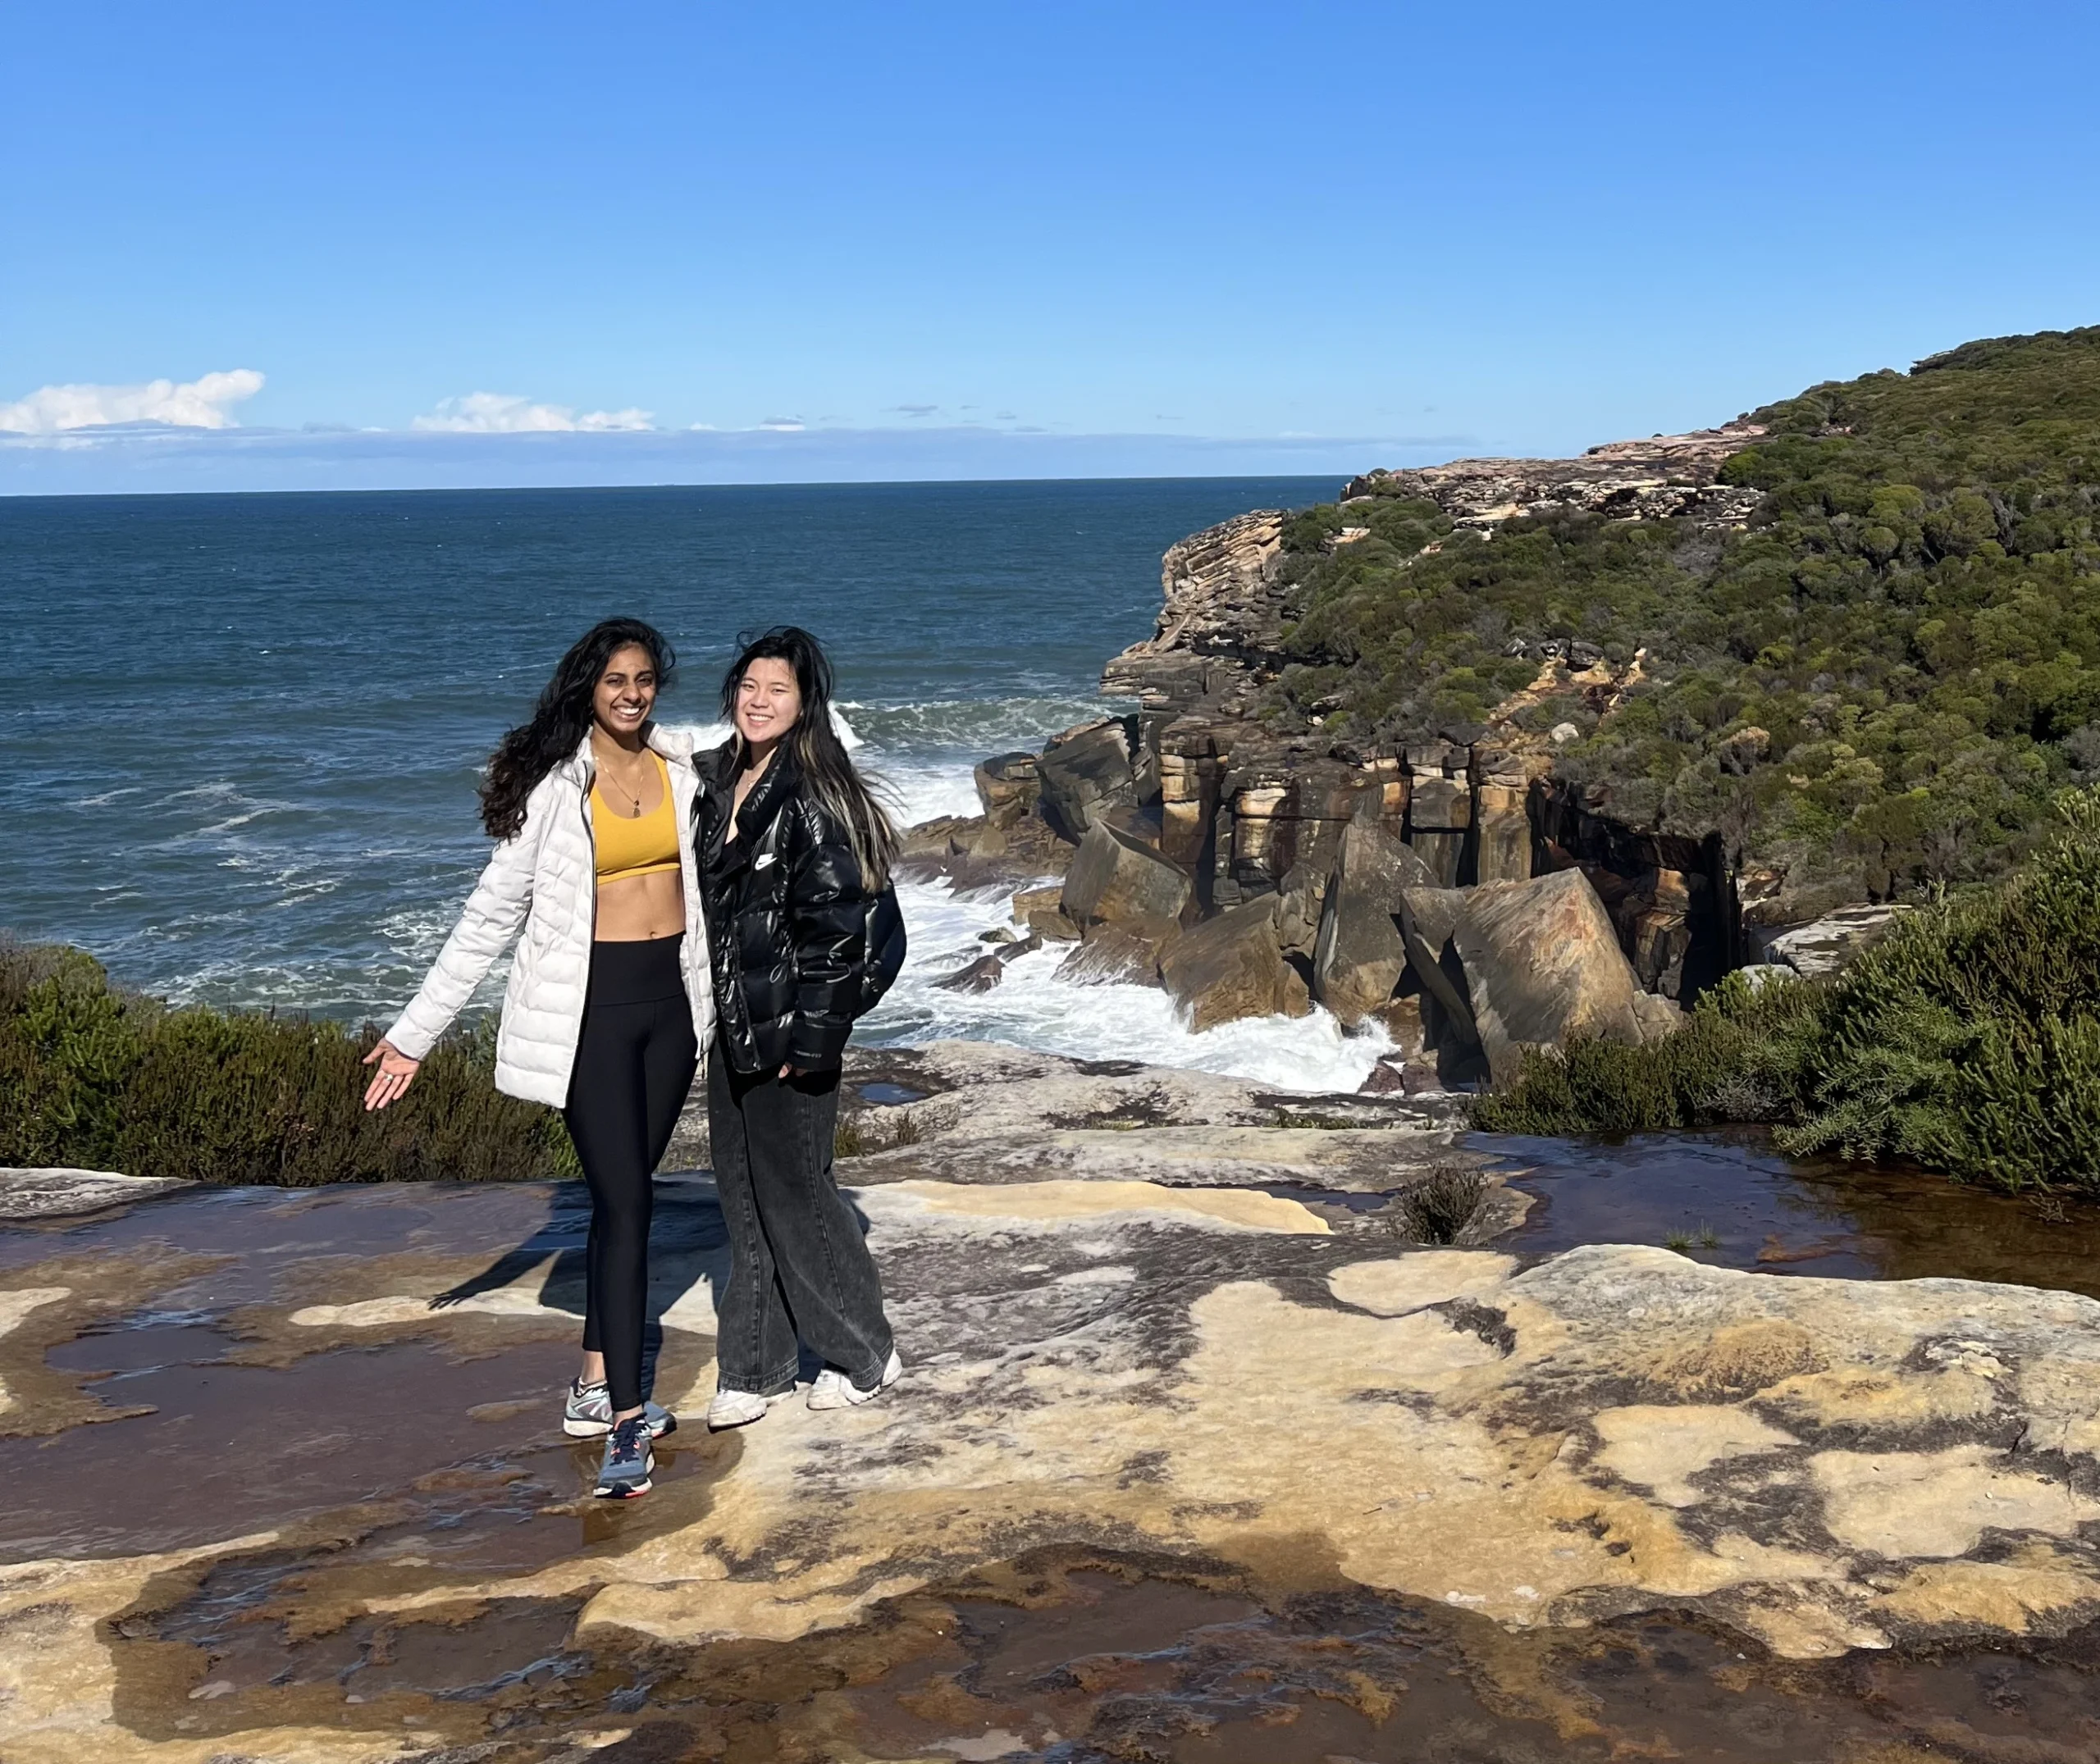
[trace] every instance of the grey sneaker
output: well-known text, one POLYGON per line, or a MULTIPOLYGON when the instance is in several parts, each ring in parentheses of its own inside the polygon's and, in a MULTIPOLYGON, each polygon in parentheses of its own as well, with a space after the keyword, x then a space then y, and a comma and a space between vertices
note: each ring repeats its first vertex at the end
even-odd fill
MULTIPOLYGON (((600 1438, 612 1430, 614 1413, 608 1386, 602 1383, 588 1386, 573 1382, 567 1393, 562 1430, 571 1438, 600 1438)), ((678 1424, 673 1414, 651 1401, 643 1408, 652 1438, 660 1438, 675 1430, 678 1424)))
POLYGON ((630 1499, 646 1494, 652 1488, 653 1458, 651 1434, 646 1415, 632 1416, 614 1425, 607 1439, 594 1494, 601 1498, 630 1499))

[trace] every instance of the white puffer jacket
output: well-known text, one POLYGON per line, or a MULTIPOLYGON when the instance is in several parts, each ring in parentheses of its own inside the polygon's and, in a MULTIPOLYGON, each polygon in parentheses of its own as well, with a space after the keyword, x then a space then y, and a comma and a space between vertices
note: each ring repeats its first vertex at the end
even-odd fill
MULTIPOLYGON (((596 768, 587 736, 576 754, 555 768, 531 793, 521 831, 497 846, 418 995, 386 1036, 404 1055, 420 1060, 441 1037, 522 926, 523 934, 509 977, 498 1036, 495 1084, 507 1094, 557 1106, 565 1104, 584 1010, 596 911, 595 850, 589 799, 596 768)), ((694 735, 651 724, 646 739, 667 760, 678 832, 686 923, 681 962, 699 1046, 708 1047, 715 1014, 692 832, 694 735)))

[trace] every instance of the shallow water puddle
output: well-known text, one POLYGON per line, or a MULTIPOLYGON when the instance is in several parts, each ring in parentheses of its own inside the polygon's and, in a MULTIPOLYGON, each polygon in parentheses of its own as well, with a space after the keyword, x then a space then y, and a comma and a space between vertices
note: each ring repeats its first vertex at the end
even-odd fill
POLYGON ((1268 1596, 1226 1578, 1169 1579, 1093 1552, 1070 1567, 1042 1557, 876 1608, 865 1624, 783 1644, 578 1646, 569 1631, 580 1602, 492 1598, 464 1610, 351 1620, 318 1634, 294 1634, 268 1602, 223 1570, 184 1605, 156 1619, 126 1620, 119 1631, 197 1650, 189 1690, 167 1730, 228 1734, 299 1719, 354 1726, 424 1725, 456 1743, 500 1736, 485 1756, 524 1764, 563 1757, 580 1739, 612 1760, 956 1759, 1162 1764, 1532 1764, 1643 1757, 1702 1764, 1917 1764, 1936 1757, 1984 1764, 2070 1764, 2100 1755, 2100 1636, 2011 1652, 1926 1657, 1856 1654, 1828 1663, 1775 1661, 1751 1643, 1659 1617, 1511 1635, 1478 1616, 1358 1590, 1268 1596))
MULTIPOLYGON (((0 1508, 0 1559, 140 1553, 216 1542, 407 1490, 421 1477, 467 1461, 510 1464, 547 1438, 562 1380, 573 1370, 574 1350, 540 1342, 466 1362, 418 1342, 311 1354, 285 1367, 174 1364, 111 1381, 110 1397, 154 1410, 52 1436, 0 1440, 0 1480, 10 1494, 0 1508), (508 1397, 531 1406, 507 1422, 477 1423, 467 1411, 508 1397)), ((192 1337, 213 1331, 155 1332, 192 1337)))
MULTIPOLYGON (((845 1693, 856 1719, 840 1735, 873 1757, 999 1758, 1070 1764, 1093 1760, 1174 1760, 1176 1764, 1512 1764, 1648 1756, 1707 1764, 1964 1757, 1988 1764, 2070 1764, 2100 1746, 2100 1652, 2089 1642, 2048 1655, 1915 1659, 1866 1657, 1816 1666, 1772 1661, 1730 1639, 1659 1619, 1511 1638, 1477 1619, 1358 1592, 1257 1601, 1242 1595, 1098 1574, 1071 1575, 1062 1599, 1031 1609, 955 1599, 956 1650, 947 1660, 913 1661, 845 1693)), ((778 1749, 683 1756, 798 1757, 790 1742, 778 1749)))
POLYGON ((1775 1273, 1874 1279, 1956 1277, 2068 1290, 2100 1298, 2100 1206, 2067 1201, 2053 1209, 1908 1169, 1783 1158, 1763 1133, 1644 1135, 1623 1142, 1573 1142, 1473 1134, 1464 1143, 1504 1165, 1510 1184, 1536 1198, 1524 1224, 1494 1246, 1534 1257, 1586 1244, 1627 1242, 1664 1245, 1712 1264, 1775 1273))
MULTIPOLYGON (((362 1503, 410 1498, 431 1475, 523 1478, 539 1506, 577 1502, 596 1467, 596 1445, 565 1443, 558 1431, 559 1396, 575 1366, 585 1211, 580 1185, 354 1187, 322 1191, 184 1191, 84 1219, 43 1221, 0 1231, 0 1271, 33 1283, 39 1260, 110 1269, 120 1303, 127 1269, 148 1252, 204 1255, 208 1270, 160 1288, 144 1280, 130 1308, 41 1351, 25 1333, 9 1347, 20 1362, 59 1374, 114 1417, 57 1434, 0 1438, 0 1470, 10 1497, 0 1507, 0 1561, 125 1554, 209 1544, 362 1503), (368 1296, 374 1264, 391 1257, 404 1279, 463 1277, 450 1298, 520 1283, 546 1310, 500 1320, 436 1305, 404 1324, 330 1331, 288 1321, 288 1314, 317 1297, 368 1296)), ((716 1209, 689 1185, 667 1184, 659 1207, 666 1282, 692 1281, 704 1247, 720 1235, 716 1209)), ((660 1450, 659 1485, 692 1474, 704 1456, 692 1434, 660 1450)), ((573 1516, 526 1556, 552 1561, 585 1543, 573 1516)), ((666 1380, 683 1388, 687 1342, 666 1380)), ((37 1420, 20 1407, 11 1424, 37 1420)))
MULTIPOLYGON (((1646 1756, 1732 1764, 1742 1760, 1866 1758, 1876 1748, 1930 1736, 1965 1755, 1994 1760, 2086 1757, 2100 1735, 2093 1650, 2070 1663, 2039 1659, 1892 1660, 1806 1668, 1764 1661, 1726 1639, 1659 1620, 1513 1638, 1443 1611, 1363 1594, 1301 1596, 1235 1611, 1238 1601, 1149 1580, 1102 1585, 1106 1576, 1073 1576, 1075 1605, 1000 1614, 992 1624, 966 1602, 956 1607, 970 1663, 950 1679, 956 1688, 993 1704, 979 1719, 1030 1739, 1002 1756, 1047 1760, 1171 1758, 1181 1764, 1332 1764, 1356 1760, 1545 1761, 1646 1756)), ((930 1699, 879 1683, 851 1693, 870 1716, 868 1739, 928 1738, 883 1728, 930 1699)))

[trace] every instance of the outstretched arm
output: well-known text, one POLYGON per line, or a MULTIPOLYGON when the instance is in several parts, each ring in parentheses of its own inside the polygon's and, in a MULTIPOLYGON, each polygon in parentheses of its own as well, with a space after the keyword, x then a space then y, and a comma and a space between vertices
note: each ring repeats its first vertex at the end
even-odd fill
POLYGON ((367 1109, 384 1108, 405 1092, 427 1054, 523 925, 530 907, 540 831, 529 811, 527 824, 517 835, 497 846, 416 996, 364 1063, 380 1067, 365 1093, 367 1109))

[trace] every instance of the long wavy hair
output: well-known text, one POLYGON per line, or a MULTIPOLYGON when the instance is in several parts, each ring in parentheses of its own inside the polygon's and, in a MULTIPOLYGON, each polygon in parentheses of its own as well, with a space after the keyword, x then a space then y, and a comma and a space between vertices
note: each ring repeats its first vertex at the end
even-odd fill
POLYGON ((623 647, 639 646, 650 656, 660 694, 669 688, 676 664, 675 652, 664 636, 648 623, 632 618, 614 617, 591 627, 562 656, 527 722, 506 732, 491 755, 478 794, 482 821, 488 835, 500 841, 512 837, 523 827, 530 793, 554 768, 577 751, 592 725, 594 692, 613 655, 623 647))
POLYGON ((796 677, 801 700, 799 718, 783 743, 819 806, 845 828, 865 886, 870 891, 887 887, 900 842, 892 819, 856 768, 835 730, 831 713, 833 672, 816 637, 800 627, 785 625, 745 640, 742 652, 724 677, 721 714, 732 727, 731 752, 737 767, 745 762, 744 742, 734 728, 738 689, 748 667, 759 659, 775 659, 788 664, 796 677))

